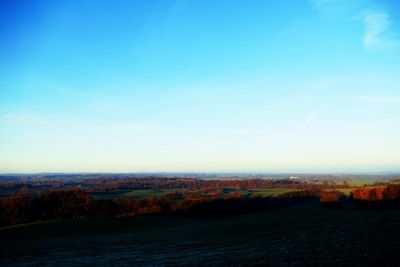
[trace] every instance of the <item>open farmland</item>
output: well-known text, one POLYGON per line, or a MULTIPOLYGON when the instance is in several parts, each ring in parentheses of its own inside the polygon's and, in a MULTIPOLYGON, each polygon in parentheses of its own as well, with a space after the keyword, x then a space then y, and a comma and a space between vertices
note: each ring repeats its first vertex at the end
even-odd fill
POLYGON ((299 190, 291 189, 278 188, 274 188, 272 189, 254 189, 248 190, 248 192, 251 196, 256 197, 276 197, 285 193, 297 191, 299 190))
POLYGON ((329 210, 318 208, 306 208, 296 207, 220 219, 204 220, 156 216, 141 216, 128 219, 90 220, 37 223, 4 228, 0 230, 1 239, 0 243, 1 263, 10 266, 43 265, 47 266, 94 265, 170 265, 189 266, 198 264, 207 265, 235 265, 239 263, 248 265, 293 266, 396 266, 399 260, 398 251, 400 244, 400 211, 379 211, 329 210))
MULTIPOLYGON (((93 193, 92 196, 96 199, 123 199, 130 198, 138 200, 143 199, 154 197, 159 198, 171 193, 178 192, 185 192, 185 190, 179 189, 138 189, 125 192, 109 193, 105 192, 99 193, 93 193)), ((228 193, 239 192, 245 194, 252 197, 276 197, 285 193, 299 191, 294 189, 277 188, 265 189, 254 189, 244 190, 236 188, 223 188, 220 196, 225 197, 228 193)), ((340 189, 345 193, 349 193, 352 189, 340 189)), ((190 190, 186 190, 186 192, 190 192, 190 190)))
POLYGON ((107 193, 98 193, 92 194, 95 199, 123 199, 130 198, 139 200, 140 199, 144 199, 154 197, 160 197, 165 196, 165 195, 170 193, 182 191, 183 190, 177 189, 139 189, 135 190, 131 190, 127 192, 107 193))

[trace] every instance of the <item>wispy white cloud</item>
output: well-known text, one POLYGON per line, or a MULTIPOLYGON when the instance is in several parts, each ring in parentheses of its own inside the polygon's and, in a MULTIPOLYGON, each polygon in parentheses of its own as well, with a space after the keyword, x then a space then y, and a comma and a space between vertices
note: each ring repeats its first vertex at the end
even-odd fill
POLYGON ((315 121, 319 114, 319 112, 315 112, 309 116, 303 123, 300 127, 300 129, 306 129, 315 121))
POLYGON ((361 5, 363 4, 359 1, 341 0, 310 0, 312 6, 316 9, 325 17, 331 18, 335 18, 340 17, 344 15, 349 15, 356 11, 357 10, 359 10, 361 5))
POLYGON ((0 118, 2 121, 16 123, 14 124, 29 125, 35 125, 42 124, 45 120, 41 117, 37 115, 29 113, 10 113, 6 114, 1 117, 0 118))
POLYGON ((23 133, 24 136, 33 137, 47 137, 50 135, 42 133, 30 132, 26 132, 28 133, 23 133))
POLYGON ((383 104, 400 104, 400 97, 390 97, 372 96, 363 96, 360 98, 364 101, 372 103, 383 104))
POLYGON ((335 88, 335 87, 338 83, 338 80, 334 79, 325 79, 327 80, 322 80, 315 82, 307 87, 308 90, 315 92, 320 92, 329 90, 335 88))
POLYGON ((373 124, 368 127, 368 129, 380 128, 390 125, 397 124, 398 122, 399 121, 392 118, 386 118, 373 124))
POLYGON ((362 42, 365 49, 370 51, 375 50, 384 50, 396 47, 400 45, 400 39, 394 29, 390 12, 383 7, 378 1, 362 1, 340 0, 310 0, 311 4, 325 17, 331 18, 346 17, 349 19, 354 18, 364 24, 364 32, 362 36, 362 42))
POLYGON ((399 45, 399 40, 395 39, 391 30, 392 21, 390 16, 388 12, 384 11, 363 11, 360 16, 364 25, 363 44, 366 50, 380 50, 392 48, 399 45))
POLYGON ((311 2, 316 8, 321 9, 326 9, 335 8, 342 5, 345 1, 341 0, 311 0, 311 2))
POLYGON ((219 145, 217 146, 224 145, 231 145, 235 144, 236 139, 235 141, 231 136, 226 137, 222 136, 218 136, 220 137, 194 137, 187 138, 184 142, 185 144, 190 145, 206 146, 208 145, 212 146, 219 145))

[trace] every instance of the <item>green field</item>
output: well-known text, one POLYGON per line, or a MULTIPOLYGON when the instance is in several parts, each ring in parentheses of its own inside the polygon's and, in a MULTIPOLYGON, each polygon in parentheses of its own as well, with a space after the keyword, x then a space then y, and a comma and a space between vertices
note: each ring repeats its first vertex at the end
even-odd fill
MULTIPOLYGON (((153 197, 161 197, 169 193, 183 191, 183 189, 140 189, 138 190, 132 190, 128 192, 123 192, 114 194, 110 193, 106 193, 94 194, 95 199, 121 199, 130 198, 140 200, 138 199, 143 199, 153 197)), ((284 193, 298 191, 297 189, 283 189, 279 188, 267 189, 257 189, 243 190, 236 188, 223 188, 224 195, 234 192, 239 192, 253 196, 268 197, 266 196, 274 197, 278 196, 284 193)))
POLYGON ((141 189, 137 190, 132 190, 127 192, 115 193, 117 194, 109 193, 102 193, 92 194, 95 199, 123 199, 128 198, 137 199, 143 199, 153 197, 161 197, 169 193, 172 193, 178 191, 183 191, 180 189, 141 189))
POLYGON ((349 196, 350 194, 355 188, 344 188, 340 189, 327 189, 323 191, 338 191, 344 194, 344 195, 349 196))
POLYGON ((400 243, 400 211, 384 211, 332 210, 317 208, 291 208, 221 219, 203 220, 154 216, 135 217, 130 219, 89 220, 40 223, 0 229, 0 263, 4 266, 30 266, 34 265, 47 266, 116 266, 120 265, 141 266, 146 265, 211 266, 234 265, 297 266, 398 266, 400 243))
MULTIPOLYGON (((127 192, 115 193, 117 194, 108 193, 92 194, 97 199, 121 199, 130 198, 138 200, 153 197, 161 197, 169 193, 183 191, 183 189, 141 189, 137 190, 132 190, 127 192)), ((255 189, 243 190, 236 188, 224 188, 223 192, 226 194, 234 192, 240 192, 248 195, 254 197, 276 197, 285 193, 299 191, 298 189, 286 189, 282 188, 262 189, 255 189)), ((334 189, 341 192, 348 196, 354 188, 348 188, 344 189, 334 189)))
POLYGON ((253 196, 268 197, 266 196, 272 197, 276 197, 285 193, 297 191, 300 191, 297 189, 286 189, 278 188, 275 188, 271 189, 251 189, 247 191, 253 196))
POLYGON ((348 181, 349 186, 359 187, 361 186, 374 184, 377 181, 373 180, 352 180, 348 181))
POLYGON ((181 191, 178 189, 150 189, 146 190, 133 190, 129 192, 125 193, 124 192, 124 197, 127 197, 137 199, 142 199, 152 197, 161 197, 169 193, 174 193, 172 192, 181 191))

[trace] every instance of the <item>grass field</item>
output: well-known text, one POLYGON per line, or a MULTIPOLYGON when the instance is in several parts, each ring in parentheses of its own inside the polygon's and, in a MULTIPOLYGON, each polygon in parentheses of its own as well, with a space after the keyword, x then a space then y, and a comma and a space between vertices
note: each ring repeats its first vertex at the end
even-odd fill
POLYGON ((266 196, 272 197, 276 197, 283 194, 289 192, 298 191, 300 190, 294 189, 286 189, 278 188, 275 188, 271 189, 251 189, 247 191, 253 196, 268 197, 266 196))
POLYGON ((360 187, 358 186, 370 185, 375 183, 377 181, 375 180, 351 180, 349 181, 348 182, 349 186, 360 187))
POLYGON ((133 190, 124 194, 124 197, 128 197, 136 199, 140 199, 152 197, 161 197, 169 193, 180 191, 179 189, 151 189, 147 190, 133 190))
MULTIPOLYGON (((183 191, 183 189, 142 189, 138 190, 132 190, 128 192, 123 192, 114 194, 110 193, 92 194, 97 199, 123 199, 128 198, 139 199, 143 199, 151 197, 161 197, 169 193, 180 191, 183 191)), ((223 190, 224 194, 235 192, 240 192, 245 194, 247 193, 252 196, 256 196, 267 197, 265 196, 275 197, 288 192, 299 191, 296 189, 283 189, 279 188, 269 189, 251 189, 247 191, 236 188, 224 188, 223 190)))
POLYGON ((342 193, 347 196, 349 196, 352 191, 356 189, 354 188, 344 188, 340 189, 331 189, 333 190, 327 189, 323 191, 338 191, 342 193))
POLYGON ((141 199, 153 197, 161 197, 169 193, 175 192, 178 191, 182 191, 179 189, 141 189, 139 190, 132 190, 128 192, 123 192, 114 194, 110 193, 108 193, 92 194, 95 199, 124 199, 126 198, 141 199))
POLYGON ((221 219, 203 220, 154 216, 135 217, 131 219, 89 220, 40 223, 0 229, 0 266, 66 266, 77 265, 81 266, 154 265, 204 266, 229 265, 302 266, 396 266, 400 258, 398 252, 400 248, 400 211, 375 212, 371 211, 291 208, 221 219))

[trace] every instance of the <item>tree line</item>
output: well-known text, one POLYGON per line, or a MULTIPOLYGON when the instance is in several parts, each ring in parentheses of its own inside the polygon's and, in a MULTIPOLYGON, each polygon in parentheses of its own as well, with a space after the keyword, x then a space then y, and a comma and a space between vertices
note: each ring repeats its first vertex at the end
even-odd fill
POLYGON ((235 215, 280 208, 302 203, 318 205, 327 208, 350 208, 373 209, 400 209, 400 184, 393 184, 383 187, 356 188, 348 197, 336 190, 327 191, 318 189, 310 190, 303 190, 284 193, 278 197, 251 197, 241 192, 233 192, 223 197, 217 195, 194 199, 188 194, 180 192, 173 192, 159 198, 150 198, 138 200, 130 199, 118 199, 96 200, 87 192, 79 188, 64 190, 48 190, 37 193, 29 193, 26 189, 13 196, 0 200, 0 226, 5 226, 40 221, 74 219, 128 217, 149 214, 163 214, 204 218, 211 218, 235 215))

